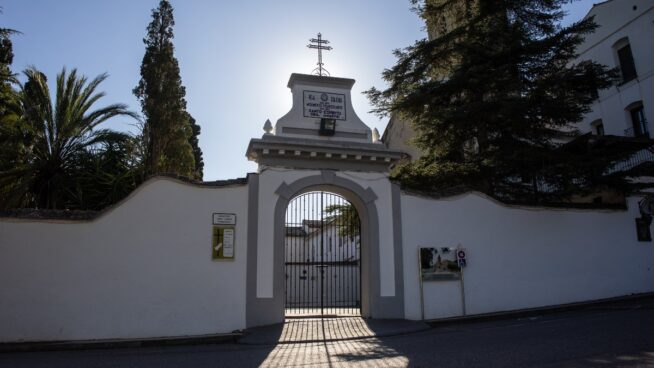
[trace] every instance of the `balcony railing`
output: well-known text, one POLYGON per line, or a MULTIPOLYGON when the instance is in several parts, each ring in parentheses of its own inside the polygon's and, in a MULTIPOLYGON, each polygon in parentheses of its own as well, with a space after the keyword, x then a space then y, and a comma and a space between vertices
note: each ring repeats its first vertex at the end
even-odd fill
POLYGON ((607 175, 613 173, 623 171, 627 171, 637 166, 647 162, 654 162, 654 147, 648 147, 650 148, 643 149, 636 152, 628 158, 613 165, 606 173, 607 175))
POLYGON ((640 123, 641 126, 639 131, 632 127, 624 130, 624 136, 629 137, 645 137, 649 138, 650 136, 648 127, 648 123, 645 121, 641 122, 640 123))

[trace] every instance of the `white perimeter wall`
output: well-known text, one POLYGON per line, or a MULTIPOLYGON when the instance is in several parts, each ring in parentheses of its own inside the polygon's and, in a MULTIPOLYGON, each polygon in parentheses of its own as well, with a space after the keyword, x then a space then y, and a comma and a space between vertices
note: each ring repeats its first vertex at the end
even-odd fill
MULTIPOLYGON (((0 342, 160 337, 222 333, 245 328, 248 187, 244 185, 225 187, 198 187, 163 177, 146 182, 128 200, 92 221, 37 221, 0 218, 0 342), (211 215, 215 212, 236 213, 235 261, 211 261, 211 215)), ((384 175, 353 172, 338 172, 342 176, 376 192, 380 237, 380 294, 394 295, 393 278, 403 276, 406 318, 420 319, 420 300, 418 276, 418 247, 453 247, 461 244, 468 251, 468 266, 465 270, 465 290, 468 315, 584 301, 654 291, 654 243, 637 243, 634 218, 639 217, 636 198, 629 199, 629 211, 561 210, 509 207, 474 193, 439 200, 401 194, 403 258, 403 275, 393 275, 393 234, 390 184, 384 175)), ((274 191, 283 182, 291 183, 305 176, 320 174, 316 171, 267 171, 260 174, 257 291, 258 298, 272 293, 272 245, 274 204, 278 198, 274 191)), ((425 282, 425 318, 430 319, 462 315, 461 290, 459 281, 425 282)))
MULTIPOLYGON (((421 319, 418 274, 418 247, 441 247, 462 245, 467 251, 468 266, 464 271, 466 305, 468 314, 486 313, 576 302, 654 291, 654 243, 637 241, 634 218, 640 217, 637 206, 638 198, 629 198, 629 211, 561 210, 507 207, 474 192, 455 197, 437 200, 402 194, 402 219, 404 259, 405 311, 407 319, 421 319)), ((424 283, 425 318, 430 319, 458 316, 462 314, 460 281, 433 281, 424 283)))
POLYGON ((160 177, 145 183, 128 200, 93 221, 85 222, 54 222, 0 219, 0 342, 22 341, 157 337, 222 333, 245 328, 245 280, 247 240, 247 186, 221 187, 199 187, 160 177), (212 212, 236 213, 235 261, 211 261, 212 212))

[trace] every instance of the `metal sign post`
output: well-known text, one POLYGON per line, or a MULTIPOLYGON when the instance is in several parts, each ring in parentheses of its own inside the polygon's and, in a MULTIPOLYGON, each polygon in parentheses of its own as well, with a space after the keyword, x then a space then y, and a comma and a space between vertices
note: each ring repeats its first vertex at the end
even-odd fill
POLYGON ((421 316, 421 320, 425 320, 424 305, 424 298, 423 283, 422 270, 421 257, 421 253, 420 251, 421 247, 418 247, 418 274, 420 289, 420 296, 421 316))
POLYGON ((457 248, 456 254, 457 262, 460 268, 460 272, 461 276, 460 278, 461 288, 461 292, 462 308, 463 316, 466 316, 465 288, 464 279, 464 269, 467 265, 466 257, 466 253, 464 249, 457 248))

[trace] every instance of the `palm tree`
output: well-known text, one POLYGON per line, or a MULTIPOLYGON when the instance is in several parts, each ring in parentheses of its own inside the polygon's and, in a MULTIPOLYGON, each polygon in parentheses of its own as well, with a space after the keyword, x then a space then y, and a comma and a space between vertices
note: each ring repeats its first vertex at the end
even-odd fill
POLYGON ((95 91, 100 83, 108 77, 103 73, 89 82, 85 76, 79 76, 74 68, 68 75, 65 68, 57 75, 55 100, 51 101, 51 96, 46 76, 32 66, 23 72, 27 80, 19 91, 20 111, 20 128, 14 131, 17 139, 24 143, 18 156, 22 158, 13 167, 0 172, 0 207, 22 207, 35 206, 39 208, 54 209, 68 207, 77 187, 76 178, 78 158, 106 142, 115 142, 124 134, 105 129, 97 129, 101 124, 114 117, 124 115, 137 119, 137 115, 129 110, 125 104, 114 104, 91 111, 91 107, 106 94, 95 91))

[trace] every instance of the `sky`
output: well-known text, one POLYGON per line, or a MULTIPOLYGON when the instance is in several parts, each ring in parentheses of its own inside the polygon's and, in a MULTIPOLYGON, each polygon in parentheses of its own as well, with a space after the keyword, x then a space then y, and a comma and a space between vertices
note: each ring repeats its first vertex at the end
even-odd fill
MULTIPOLYGON (((291 73, 311 73, 317 61, 316 52, 307 48, 308 40, 320 32, 334 49, 323 55, 325 66, 332 76, 356 79, 352 92, 352 102, 357 115, 369 126, 383 132, 388 120, 369 113, 372 107, 362 92, 373 86, 384 88, 381 72, 395 63, 392 50, 405 47, 425 37, 424 23, 410 9, 409 0, 336 0, 324 1, 302 0, 230 0, 170 0, 174 8, 175 55, 179 62, 183 84, 186 88, 187 109, 202 128, 199 144, 203 152, 205 181, 237 178, 256 171, 256 164, 247 160, 245 153, 249 139, 262 137, 264 120, 269 119, 274 123, 291 108, 291 92, 286 86, 291 73)), ((92 78, 102 73, 109 73, 109 78, 98 88, 107 95, 97 103, 96 108, 115 103, 126 103, 131 110, 140 113, 140 105, 131 92, 140 79, 139 70, 144 51, 143 38, 157 0, 0 0, 0 27, 18 30, 22 33, 13 37, 14 53, 13 72, 20 72, 31 65, 45 73, 51 82, 64 66, 92 78)), ((581 19, 593 5, 593 0, 579 0, 565 6, 568 13, 564 24, 581 19)), ((118 117, 107 123, 106 128, 136 132, 135 121, 118 117)))

